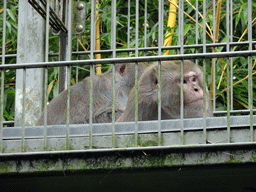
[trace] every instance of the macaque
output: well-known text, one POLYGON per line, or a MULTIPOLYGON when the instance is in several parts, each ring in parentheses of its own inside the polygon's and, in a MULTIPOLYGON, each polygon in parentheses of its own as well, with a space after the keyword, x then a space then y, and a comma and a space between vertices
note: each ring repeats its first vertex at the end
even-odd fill
MULTIPOLYGON (((112 122, 112 76, 113 66, 111 66, 109 70, 105 73, 86 78, 82 81, 78 83, 70 88, 70 111, 69 124, 84 124, 89 123, 89 117, 90 79, 93 78, 93 108, 92 119, 93 123, 103 123, 112 122)), ((135 65, 127 63, 128 64, 122 63, 124 64, 116 64, 115 67, 116 78, 115 89, 115 119, 119 118, 125 109, 129 93, 133 87, 135 83, 135 65)), ((66 89, 57 97, 51 101, 47 108, 47 124, 50 125, 62 124, 66 124, 67 91, 66 89)), ((145 68, 148 66, 146 63, 138 63, 138 77, 140 77, 145 68)), ((44 112, 43 111, 36 125, 44 125, 44 112)))
MULTIPOLYGON (((164 61, 161 65, 161 119, 175 119, 180 118, 180 88, 181 84, 180 73, 181 61, 164 61)), ((184 110, 184 118, 192 118, 203 117, 203 73, 200 67, 196 65, 191 61, 187 60, 184 60, 183 86, 184 110)), ((156 63, 146 69, 141 77, 138 82, 138 121, 153 120, 157 120, 158 118, 158 63, 156 63)), ((133 88, 130 93, 128 97, 127 107, 126 107, 125 111, 117 121, 135 121, 135 88, 133 88)), ((206 116, 213 116, 212 108, 208 90, 204 94, 206 94, 206 116)))

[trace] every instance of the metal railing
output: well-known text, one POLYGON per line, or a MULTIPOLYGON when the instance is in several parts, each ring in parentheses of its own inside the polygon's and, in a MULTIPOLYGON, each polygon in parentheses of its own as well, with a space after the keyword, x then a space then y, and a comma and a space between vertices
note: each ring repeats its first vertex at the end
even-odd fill
MULTIPOLYGON (((0 116, 3 116, 5 71, 12 69, 22 69, 23 76, 22 93, 16 93, 16 97, 22 97, 21 101, 22 121, 21 125, 16 123, 15 127, 3 127, 12 122, 1 121, 1 151, 13 152, 18 155, 18 151, 30 152, 51 150, 51 145, 54 150, 63 151, 79 149, 83 151, 88 149, 98 151, 103 150, 123 150, 140 148, 144 136, 152 134, 149 138, 150 143, 148 148, 185 147, 192 143, 194 147, 202 146, 255 144, 255 133, 254 128, 256 124, 255 111, 253 104, 253 82, 252 78, 253 70, 252 66, 253 60, 252 56, 256 55, 256 50, 252 49, 256 42, 252 37, 252 3, 248 0, 248 41, 238 42, 233 42, 233 12, 231 0, 226 0, 226 24, 227 42, 215 42, 215 36, 213 32, 213 43, 207 43, 206 30, 206 1, 203 2, 203 44, 198 44, 199 37, 198 18, 198 1, 196 1, 196 43, 188 46, 184 41, 184 1, 179 0, 178 27, 178 41, 176 46, 163 46, 164 34, 164 0, 158 0, 158 46, 152 47, 147 46, 146 41, 147 29, 144 27, 144 47, 139 47, 139 21, 140 13, 138 0, 135 5, 135 46, 131 46, 130 41, 131 1, 128 0, 127 48, 116 49, 116 12, 118 8, 115 1, 111 1, 112 24, 111 31, 111 47, 106 50, 95 50, 95 14, 96 0, 91 1, 90 51, 71 51, 71 44, 72 37, 71 30, 71 1, 67 1, 67 17, 65 22, 66 26, 61 27, 67 29, 66 38, 63 42, 66 56, 64 61, 49 61, 48 58, 52 56, 58 56, 58 54, 49 54, 49 33, 51 17, 50 13, 54 13, 49 4, 44 1, 46 22, 45 29, 45 50, 44 61, 36 62, 27 61, 15 64, 7 64, 5 59, 17 56, 5 54, 6 20, 7 0, 4 0, 1 66, 1 101, 0 116), (161 61, 172 60, 181 60, 194 59, 197 64, 199 59, 203 59, 203 66, 204 76, 203 89, 207 89, 206 69, 208 65, 205 61, 209 58, 214 58, 213 62, 215 67, 216 58, 225 58, 227 62, 227 110, 216 110, 215 83, 213 90, 213 115, 227 115, 223 117, 208 117, 204 114, 203 118, 193 119, 185 119, 183 113, 184 105, 181 101, 180 114, 180 119, 161 120, 161 61), (135 63, 135 122, 116 122, 115 115, 115 71, 113 71, 112 84, 112 123, 100 124, 93 123, 93 96, 92 91, 94 81, 90 78, 90 102, 89 124, 81 125, 73 125, 69 123, 70 100, 70 81, 71 67, 79 65, 90 65, 90 75, 94 76, 94 64, 110 64, 114 66, 118 63, 135 63), (138 120, 138 62, 148 62, 155 61, 159 62, 158 75, 159 79, 158 84, 158 121, 142 122, 138 120), (66 67, 67 96, 66 111, 66 125, 47 125, 47 101, 48 67, 66 67), (26 99, 29 95, 26 89, 26 82, 31 81, 26 74, 28 69, 37 69, 44 68, 44 85, 43 89, 44 105, 44 126, 29 126, 25 124, 26 99), (248 109, 235 110, 233 104, 233 61, 234 57, 248 57, 248 109), (94 54, 112 54, 112 58, 95 59, 94 54), (72 56, 86 55, 90 54, 90 59, 72 60, 72 56), (163 55, 164 50, 177 50, 177 55, 163 55), (140 52, 146 53, 152 51, 156 51, 157 55, 149 56, 140 56, 140 52), (217 47, 222 47, 226 50, 222 52, 209 51, 217 47), (117 54, 124 52, 128 53, 126 58, 118 58, 117 54), (14 140, 16 149, 12 150, 7 147, 14 140), (186 49, 197 49, 196 53, 186 53, 186 49), (235 46, 242 46, 244 50, 231 50, 235 46), (101 145, 94 144, 106 138, 111 141, 103 141, 101 145), (39 147, 33 151, 33 142, 39 147), (238 113, 247 115, 231 116, 238 113), (134 53, 134 57, 129 57, 130 53, 134 53), (58 144, 50 144, 59 141, 59 149, 58 144), (84 144, 77 144, 81 140, 84 144), (121 135, 126 137, 116 138, 121 135), (244 138, 239 140, 239 136, 244 138), (210 141, 209 137, 214 139, 210 141), (191 139, 194 135, 195 139, 191 139)), ((147 1, 145 1, 145 15, 144 25, 147 25, 147 1)), ((183 86, 180 88, 180 100, 184 101, 183 86)), ((181 82, 183 82, 183 67, 181 67, 181 82)), ((212 5, 215 19, 215 0, 212 5)), ((213 70, 213 79, 215 80, 216 71, 213 70)), ((24 18, 26 28, 29 24, 24 18)), ((214 21, 212 29, 216 28, 214 21)), ((31 5, 27 4, 27 9, 31 5)), ((203 105, 206 106, 206 100, 203 105)))

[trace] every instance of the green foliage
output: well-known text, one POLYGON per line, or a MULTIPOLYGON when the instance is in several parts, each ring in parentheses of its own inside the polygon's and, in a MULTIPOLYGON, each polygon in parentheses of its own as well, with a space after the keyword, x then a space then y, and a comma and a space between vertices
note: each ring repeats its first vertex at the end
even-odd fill
POLYGON ((3 114, 4 116, 4 120, 14 120, 14 114, 15 116, 14 110, 15 112, 15 105, 14 107, 15 101, 15 91, 13 87, 11 87, 11 88, 4 91, 4 104, 3 108, 4 108, 3 114))
MULTIPOLYGON (((17 49, 17 40, 18 18, 18 1, 16 0, 11 0, 13 1, 8 1, 7 5, 6 18, 5 44, 5 54, 15 54, 17 49)), ((4 77, 5 77, 4 81, 5 89, 4 89, 3 116, 4 120, 14 120, 14 116, 15 106, 14 108, 15 100, 15 70, 6 70, 4 73, 4 77)), ((1 47, 0 52, 2 55, 3 37, 3 5, 1 2, 0 7, 0 43, 1 47)), ((16 63, 16 58, 14 57, 6 57, 5 59, 5 63, 8 64, 16 63)), ((2 64, 2 60, 0 60, 0 64, 2 64)), ((1 82, 1 78, 0 76, 0 80, 1 82)))
MULTIPOLYGON (((6 49, 6 53, 16 53, 17 45, 17 37, 18 19, 18 1, 16 0, 12 0, 12 1, 7 3, 6 20, 6 39, 5 37, 6 46, 5 51, 6 49)), ((0 45, 2 45, 3 41, 2 36, 3 38, 3 4, 0 4, 0 25, 0 45)), ((7 63, 12 61, 11 60, 7 60, 6 64, 7 63)))

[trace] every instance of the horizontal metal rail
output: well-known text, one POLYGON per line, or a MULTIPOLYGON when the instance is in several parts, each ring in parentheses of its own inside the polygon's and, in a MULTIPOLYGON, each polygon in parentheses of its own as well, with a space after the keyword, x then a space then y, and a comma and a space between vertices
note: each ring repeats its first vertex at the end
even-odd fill
POLYGON ((177 150, 185 149, 187 150, 192 149, 190 150, 197 149, 218 148, 240 147, 248 147, 246 146, 256 147, 256 142, 239 142, 237 143, 214 144, 209 144, 189 145, 181 145, 165 146, 161 146, 141 147, 134 147, 120 148, 100 149, 80 150, 73 150, 53 151, 49 151, 31 152, 27 152, 7 153, 1 153, 0 159, 2 157, 9 157, 22 156, 27 155, 25 156, 42 155, 48 155, 69 154, 89 153, 106 152, 110 152, 131 151, 137 151, 158 150, 172 150, 170 149, 177 150))
MULTIPOLYGON (((138 51, 158 51, 159 48, 157 47, 145 47, 141 48, 138 48, 138 51)), ((128 48, 124 49, 116 49, 114 50, 118 53, 127 52, 134 52, 137 50, 134 48, 128 48)), ((207 47, 217 47, 226 46, 226 43, 210 43, 205 45, 207 47)), ((183 47, 184 49, 193 48, 203 48, 203 44, 195 44, 193 45, 184 45, 183 47)), ((231 47, 232 46, 247 45, 250 43, 247 41, 243 42, 230 42, 231 47)), ((95 54, 104 53, 111 53, 114 51, 111 49, 107 49, 109 50, 99 50, 91 51, 95 54)), ((178 45, 176 46, 169 46, 161 47, 162 50, 169 50, 176 49, 180 49, 180 46, 178 45)), ((79 51, 77 52, 72 52, 72 55, 84 55, 89 54, 92 52, 90 51, 79 51)), ((5 55, 6 58, 14 58, 18 55, 16 54, 8 54, 10 55, 5 55)), ((49 52, 49 57, 58 56, 59 56, 59 53, 55 53, 49 52)), ((252 44, 255 45, 256 43, 256 41, 252 41, 252 44)), ((2 58, 2 55, 0 55, 0 58, 2 58)), ((236 52, 238 51, 233 51, 236 52)), ((224 53, 226 52, 221 52, 224 53)))
MULTIPOLYGON (((227 117, 206 117, 206 125, 205 129, 208 131, 218 129, 227 129, 227 117)), ((69 137, 89 137, 90 124, 70 124, 69 126, 70 132, 69 137)), ((161 133, 181 132, 181 119, 173 119, 171 120, 161 120, 161 133)), ((97 124, 92 124, 92 132, 93 136, 112 136, 112 123, 99 123, 97 124)), ((158 133, 158 121, 138 121, 138 134, 153 133, 158 133)), ((135 122, 115 122, 115 135, 127 135, 134 134, 134 130, 135 122)), ((202 131, 204 118, 192 118, 190 119, 184 119, 183 131, 202 131)), ((22 135, 22 127, 4 127, 2 136, 3 140, 20 140, 22 135)), ((66 138, 65 130, 67 125, 47 125, 47 138, 66 138)), ((44 126, 24 126, 25 131, 24 138, 29 139, 42 139, 43 137, 44 126)), ((246 115, 242 116, 230 116, 230 128, 245 128, 250 126, 249 121, 250 115, 246 115)), ((256 115, 254 115, 254 120, 253 125, 256 126, 256 115)))
POLYGON ((243 57, 256 55, 256 50, 251 50, 253 51, 244 51, 230 52, 208 53, 200 54, 202 53, 192 54, 173 55, 153 56, 149 56, 122 58, 100 59, 101 60, 96 59, 84 60, 62 61, 48 62, 26 63, 20 64, 16 64, 0 65, 0 69, 17 69, 30 68, 34 68, 55 67, 59 66, 86 65, 104 64, 117 63, 125 63, 134 62, 132 63, 138 62, 155 61, 172 60, 193 59, 215 58, 234 57, 243 56, 243 57))
MULTIPOLYGON (((226 46, 226 43, 208 43, 210 44, 205 44, 206 49, 207 48, 212 47, 219 47, 226 46)), ((144 47, 142 48, 137 48, 139 52, 144 51, 158 51, 159 48, 157 47, 144 47)), ((193 44, 191 45, 184 45, 183 47, 184 49, 195 48, 203 48, 204 44, 193 44)), ((230 45, 231 47, 245 45, 249 45, 250 42, 246 41, 247 42, 231 42, 230 45)), ((180 49, 181 47, 180 45, 177 45, 173 46, 167 46, 161 47, 161 50, 167 50, 180 49)), ((136 50, 136 48, 128 48, 124 49, 116 49, 117 54, 118 53, 125 52, 135 52, 136 50)), ((106 50, 97 50, 93 51, 93 53, 110 53, 113 51, 110 49, 106 50)), ((75 52, 71 53, 76 55, 76 54, 80 55, 89 54, 91 53, 91 51, 81 51, 77 52, 75 52)), ((252 44, 255 45, 256 43, 256 41, 252 41, 252 44)), ((225 53, 224 51, 223 53, 225 53)))

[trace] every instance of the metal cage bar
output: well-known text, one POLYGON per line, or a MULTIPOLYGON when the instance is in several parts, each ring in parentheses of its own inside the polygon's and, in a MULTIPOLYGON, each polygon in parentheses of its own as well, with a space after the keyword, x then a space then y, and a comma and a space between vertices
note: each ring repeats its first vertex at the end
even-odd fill
MULTIPOLYGON (((236 119, 230 114, 244 113, 248 114, 244 118, 249 120, 246 125, 239 125, 250 132, 250 142, 254 144, 254 139, 255 115, 256 109, 253 109, 253 82, 252 67, 253 57, 256 53, 252 46, 256 44, 252 37, 252 2, 248 0, 248 41, 240 42, 233 42, 233 0, 226 0, 226 32, 227 42, 216 42, 216 34, 213 32, 213 42, 209 44, 207 33, 207 1, 203 1, 203 8, 199 7, 199 2, 196 0, 195 21, 195 44, 190 45, 185 43, 184 28, 186 19, 183 12, 186 2, 179 0, 178 45, 165 47, 163 46, 164 30, 164 1, 158 0, 158 46, 149 48, 147 35, 149 35, 147 27, 148 19, 148 6, 149 2, 145 0, 145 9, 143 13, 139 10, 141 5, 139 0, 136 0, 136 5, 133 7, 130 0, 128 0, 127 15, 127 48, 117 48, 118 19, 117 12, 117 1, 111 1, 111 44, 110 49, 104 50, 95 50, 95 10, 96 0, 91 0, 90 51, 81 51, 77 48, 75 52, 68 51, 70 54, 65 61, 56 61, 52 62, 47 58, 57 55, 49 53, 49 3, 46 3, 46 25, 45 62, 26 63, 5 65, 6 58, 10 58, 16 55, 5 55, 6 11, 6 0, 4 2, 3 36, 2 53, 1 57, 2 61, 2 65, 0 65, 1 75, 1 101, 3 100, 4 94, 4 72, 9 69, 23 69, 23 99, 22 106, 23 114, 21 127, 16 127, 12 130, 20 131, 21 134, 12 138, 11 136, 1 138, 1 140, 16 139, 21 141, 21 151, 25 151, 26 143, 29 139, 43 139, 44 145, 44 149, 47 150, 47 142, 49 138, 55 138, 56 135, 48 135, 55 128, 51 126, 47 126, 47 101, 48 67, 67 66, 67 89, 66 126, 65 124, 66 135, 57 135, 58 138, 66 139, 66 150, 70 150, 71 142, 70 138, 81 137, 88 137, 89 143, 89 147, 93 152, 94 142, 94 138, 101 136, 107 136, 111 137, 111 145, 110 150, 114 150, 118 146, 117 135, 130 135, 134 136, 134 140, 132 149, 137 148, 140 144, 141 134, 151 133, 157 135, 157 142, 158 146, 163 145, 164 134, 169 133, 174 135, 178 133, 181 139, 179 141, 179 147, 187 144, 187 133, 194 131, 200 131, 202 139, 200 143, 207 145, 210 131, 214 129, 226 130, 224 145, 239 143, 231 139, 233 129, 239 129, 236 125, 236 119), (77 133, 80 127, 71 125, 69 120, 70 114, 70 89, 71 67, 79 65, 90 65, 90 76, 94 77, 94 64, 112 64, 112 120, 111 124, 98 124, 94 123, 93 110, 93 78, 90 78, 89 113, 89 125, 84 125, 81 136, 77 133), (138 90, 139 74, 138 62, 145 61, 158 61, 158 120, 150 122, 155 126, 152 130, 147 122, 139 122, 138 90), (41 137, 37 135, 28 136, 28 130, 35 130, 25 125, 26 101, 26 77, 27 69, 32 68, 41 68, 45 68, 44 104, 45 104, 43 133, 41 137), (135 122, 131 124, 127 123, 122 124, 128 127, 124 128, 121 123, 116 123, 116 92, 116 69, 115 67, 118 62, 131 62, 135 63, 135 122), (184 76, 184 68, 183 64, 185 59, 194 59, 197 64, 203 59, 203 65, 204 113, 203 117, 197 120, 191 119, 187 121, 184 116, 184 88, 183 84, 184 76), (180 78, 181 82, 180 93, 180 120, 162 120, 161 115, 162 111, 161 91, 163 83, 161 79, 161 62, 165 60, 175 60, 177 59, 181 60, 181 71, 180 78), (244 56, 248 58, 248 98, 249 102, 248 109, 235 110, 233 104, 234 100, 233 73, 233 57, 244 56), (221 110, 217 111, 215 93, 216 95, 215 84, 217 72, 215 71, 217 66, 216 61, 218 57, 227 59, 227 67, 226 71, 227 83, 227 111, 221 110), (213 108, 214 114, 222 115, 227 114, 226 118, 210 118, 206 117, 206 109, 207 105, 206 96, 207 84, 206 69, 209 68, 206 58, 213 58, 212 63, 214 84, 213 85, 213 108), (203 43, 199 43, 201 31, 199 27, 200 20, 199 15, 199 10, 203 10, 203 19, 202 39, 203 43), (108 58, 98 60, 93 56, 98 53, 112 54, 112 58, 108 58), (71 56, 80 56, 81 55, 90 54, 90 59, 78 60, 73 61, 71 56), (136 57, 118 58, 117 53, 127 52, 129 57, 132 51, 136 57), (178 55, 162 55, 163 51, 168 49, 177 51, 178 55), (238 46, 248 46, 248 50, 235 51, 231 47, 238 46), (146 56, 145 51, 151 51, 157 53, 153 56, 146 56), (226 51, 220 52, 214 51, 218 47, 224 47, 226 51), (189 48, 196 48, 195 54, 187 53, 189 48), (189 127, 186 122, 192 122, 197 125, 189 127), (135 43, 131 40, 135 36, 135 43), (144 39, 144 46, 140 46, 144 39), (144 16, 144 21, 139 19, 144 16), (217 124, 218 119, 222 124, 217 124), (133 130, 128 129, 131 125, 133 130), (142 23, 144 23, 144 27, 141 27, 142 23), (103 132, 99 132, 101 127, 103 132), (167 125, 172 128, 166 128, 167 125), (131 30, 134 25, 135 29, 131 30)), ((72 38, 71 29, 71 1, 68 1, 67 6, 68 40, 70 43, 72 38)), ((213 31, 216 27, 214 20, 216 16, 215 11, 215 0, 213 0, 213 31)), ((3 121, 1 121, 1 135, 6 134, 6 130, 3 126, 3 121)), ((1 117, 3 114, 3 105, 1 105, 1 117)), ((76 83, 78 80, 78 75, 76 72, 76 83)), ((241 115, 238 119, 243 119, 241 115)), ((155 149, 162 148, 157 146, 155 149)), ((172 142, 169 146, 173 146, 172 142)))
MULTIPOLYGON (((185 142, 184 135, 184 84, 183 86, 184 78, 184 61, 182 58, 181 63, 180 78, 181 83, 180 92, 180 107, 181 131, 181 142, 182 146, 185 142)), ((180 28, 179 32, 180 36, 179 35, 180 49, 180 54, 183 55, 184 53, 184 31, 184 18, 183 14, 184 6, 184 1, 180 0, 179 1, 180 8, 179 15, 179 24, 180 28)))
MULTIPOLYGON (((113 68, 112 73, 112 148, 115 148, 116 144, 115 139, 115 104, 116 100, 115 95, 116 87, 115 89, 116 75, 116 71, 115 64, 113 64, 112 67, 113 68)), ((116 6, 116 0, 112 0, 114 1, 111 1, 112 12, 111 13, 112 21, 115 21, 111 23, 112 27, 111 28, 111 48, 113 52, 112 53, 112 58, 116 58, 116 6)))
MULTIPOLYGON (((1 84, 0 107, 0 151, 2 154, 3 148, 2 138, 3 134, 3 123, 4 117, 3 119, 4 102, 4 81, 5 77, 4 74, 4 69, 2 69, 1 72, 1 84)), ((8 1, 4 0, 3 20, 3 26, 2 43, 2 61, 1 65, 5 65, 5 47, 6 39, 5 41, 6 31, 6 18, 7 6, 7 2, 8 1)))
POLYGON ((145 4, 144 17, 144 47, 147 47, 147 0, 145 0, 145 4))
MULTIPOLYGON (((227 75, 227 142, 229 143, 231 142, 230 133, 230 62, 229 58, 226 59, 227 63, 226 71, 227 75)), ((230 51, 230 37, 229 24, 230 20, 229 15, 230 15, 229 6, 229 0, 227 0, 226 3, 226 13, 227 11, 226 18, 226 29, 227 39, 227 43, 226 47, 227 51, 230 51)))
MULTIPOLYGON (((253 118, 253 92, 252 69, 252 56, 248 56, 248 98, 249 102, 250 118, 250 139, 252 143, 254 140, 254 135, 253 118)), ((252 1, 250 0, 248 0, 248 35, 249 45, 248 50, 252 50, 252 1)))
MULTIPOLYGON (((230 60, 230 86, 231 84, 230 88, 231 100, 230 106, 230 110, 233 110, 234 99, 233 90, 233 59, 232 57, 228 60, 230 60)), ((233 21, 233 4, 232 0, 229 0, 230 4, 229 3, 230 8, 230 12, 229 17, 230 17, 230 21, 233 21)), ((230 42, 233 42, 233 22, 229 22, 230 28, 230 32, 229 30, 230 36, 230 42)), ((230 49, 233 49, 232 45, 231 47, 230 45, 230 49)))
MULTIPOLYGON (((206 61, 204 58, 203 63, 203 95, 203 112, 204 110, 203 119, 203 143, 207 143, 207 138, 206 121, 206 91, 207 87, 206 82, 206 61)), ((206 1, 203 1, 203 54, 206 53, 206 1)))
MULTIPOLYGON (((162 84, 161 75, 161 61, 158 61, 158 145, 160 146, 162 145, 161 140, 162 142, 161 129, 161 110, 162 106, 161 97, 162 84)), ((160 24, 163 23, 163 10, 164 12, 163 5, 163 1, 161 0, 159 0, 158 11, 159 9, 158 16, 158 21, 159 25, 158 32, 159 33, 158 40, 158 54, 159 56, 163 55, 162 47, 163 43, 163 25, 160 24)))
MULTIPOLYGON (((94 0, 92 0, 91 3, 91 37, 90 42, 91 46, 90 53, 90 58, 93 59, 94 59, 94 55, 93 51, 95 50, 95 42, 94 44, 95 38, 95 32, 96 26, 95 28, 96 23, 95 14, 96 1, 94 0)), ((92 126, 93 120, 93 84, 93 78, 90 78, 90 90, 89 107, 89 123, 90 127, 89 134, 89 149, 92 149, 92 134, 93 124, 92 126)), ((93 77, 94 75, 94 65, 90 65, 90 76, 93 77)))
MULTIPOLYGON (((44 73, 45 73, 44 82, 44 148, 46 151, 47 147, 47 93, 48 75, 48 70, 46 67, 44 73)), ((46 31, 45 38, 46 36, 45 47, 45 61, 48 62, 49 42, 48 40, 49 38, 49 27, 50 9, 50 3, 48 2, 46 2, 46 31)))
MULTIPOLYGON (((135 62, 135 95, 135 135, 134 142, 135 146, 138 146, 138 109, 139 111, 138 106, 139 108, 138 103, 138 62, 135 62)), ((139 49, 138 51, 139 46, 138 42, 139 38, 139 0, 136 0, 136 4, 135 19, 135 42, 135 57, 138 57, 139 55, 139 49)))

